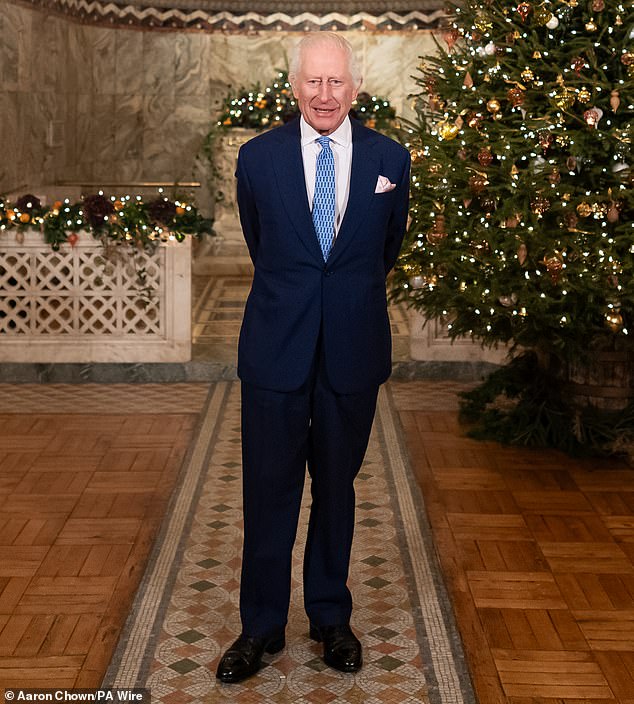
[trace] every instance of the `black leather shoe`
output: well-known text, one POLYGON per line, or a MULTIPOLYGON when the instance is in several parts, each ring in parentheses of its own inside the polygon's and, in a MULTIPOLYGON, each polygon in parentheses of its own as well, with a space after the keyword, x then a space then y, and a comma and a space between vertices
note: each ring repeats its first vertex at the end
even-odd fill
POLYGON ((237 683, 253 675, 260 669, 262 657, 265 652, 272 654, 277 653, 285 647, 285 638, 284 633, 269 638, 251 637, 241 634, 224 654, 219 663, 216 674, 217 679, 225 683, 237 683))
POLYGON ((356 672, 361 668, 363 663, 361 643, 356 637, 348 624, 333 626, 318 627, 310 623, 310 638, 323 644, 323 659, 327 665, 339 671, 347 673, 356 672))

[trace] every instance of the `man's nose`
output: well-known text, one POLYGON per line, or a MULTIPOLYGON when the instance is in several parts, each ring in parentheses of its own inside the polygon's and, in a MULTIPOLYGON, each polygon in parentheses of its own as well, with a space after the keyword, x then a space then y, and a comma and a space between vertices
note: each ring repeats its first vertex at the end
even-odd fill
POLYGON ((324 102, 328 101, 332 94, 332 88, 328 82, 321 82, 319 90, 319 98, 324 102))

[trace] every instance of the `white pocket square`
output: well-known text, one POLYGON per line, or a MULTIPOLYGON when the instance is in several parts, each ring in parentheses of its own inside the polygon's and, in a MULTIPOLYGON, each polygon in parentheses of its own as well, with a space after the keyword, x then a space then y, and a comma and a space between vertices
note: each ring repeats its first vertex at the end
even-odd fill
POLYGON ((388 192, 396 188, 396 184, 390 182, 389 178, 379 175, 375 189, 375 193, 383 193, 388 192))

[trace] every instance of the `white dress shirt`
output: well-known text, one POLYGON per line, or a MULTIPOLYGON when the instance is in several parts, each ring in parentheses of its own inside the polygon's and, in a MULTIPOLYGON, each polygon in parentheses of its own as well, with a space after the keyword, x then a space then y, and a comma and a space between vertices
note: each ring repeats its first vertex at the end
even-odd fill
MULTIPOLYGON (((348 200, 349 193, 352 155, 352 130, 350 120, 347 116, 343 122, 334 132, 329 135, 331 142, 330 146, 334 156, 336 192, 335 235, 338 231, 344 216, 348 200)), ((322 136, 313 127, 308 124, 302 115, 300 122, 302 155, 306 187, 310 207, 312 212, 316 174, 316 159, 322 148, 316 140, 322 136)))

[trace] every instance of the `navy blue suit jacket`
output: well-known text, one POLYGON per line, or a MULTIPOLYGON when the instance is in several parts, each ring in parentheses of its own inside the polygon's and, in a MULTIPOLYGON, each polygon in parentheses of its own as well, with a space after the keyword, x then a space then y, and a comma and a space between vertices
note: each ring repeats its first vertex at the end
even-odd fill
POLYGON ((278 391, 294 391, 305 383, 310 373, 320 332, 328 380, 338 393, 359 393, 384 382, 391 373, 391 338, 386 299, 385 277, 396 261, 407 223, 410 160, 408 151, 394 141, 352 120, 353 146, 349 197, 345 214, 327 263, 323 259, 311 217, 304 176, 300 137, 300 119, 255 137, 240 148, 237 170, 237 194, 242 230, 255 268, 252 286, 246 305, 239 343, 238 373, 243 382, 278 391), (374 193, 379 175, 389 178, 397 187, 386 193, 374 193))

